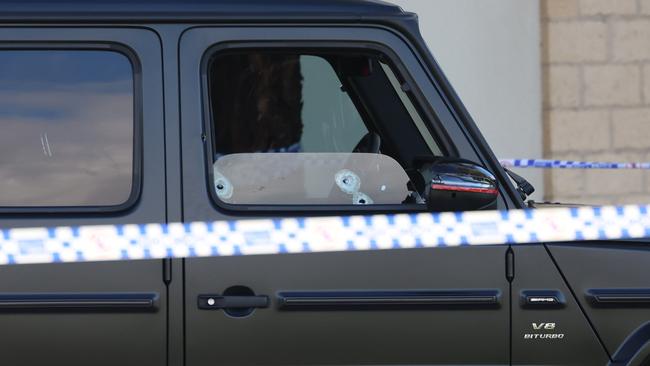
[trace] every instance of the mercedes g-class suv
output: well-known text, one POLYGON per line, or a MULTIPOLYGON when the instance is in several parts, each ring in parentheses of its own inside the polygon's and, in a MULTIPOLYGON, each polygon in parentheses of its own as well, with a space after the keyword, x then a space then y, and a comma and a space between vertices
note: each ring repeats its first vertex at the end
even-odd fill
MULTIPOLYGON (((511 183, 419 35, 416 15, 384 2, 368 0, 140 0, 60 1, 11 0, 0 2, 0 227, 207 221, 286 216, 367 214, 523 208, 522 190, 511 183)), ((26 365, 394 365, 473 364, 508 365, 550 364, 567 365, 643 364, 650 353, 650 252, 638 243, 581 243, 440 247, 400 250, 6 266, 0 267, 0 363, 13 366, 26 365), (221 309, 201 306, 204 293, 237 297, 221 309), (286 296, 297 296, 315 306, 290 306, 286 296)))

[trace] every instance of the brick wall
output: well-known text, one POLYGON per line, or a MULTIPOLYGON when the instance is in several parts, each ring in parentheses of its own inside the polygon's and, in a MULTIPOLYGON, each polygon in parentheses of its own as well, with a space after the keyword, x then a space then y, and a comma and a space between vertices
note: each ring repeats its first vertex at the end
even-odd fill
MULTIPOLYGON (((541 0, 542 32, 542 54, 544 101, 544 157, 556 159, 612 161, 650 161, 650 0, 541 0)), ((545 173, 546 199, 595 204, 626 203, 650 203, 650 172, 636 171, 581 171, 556 170, 545 173)))

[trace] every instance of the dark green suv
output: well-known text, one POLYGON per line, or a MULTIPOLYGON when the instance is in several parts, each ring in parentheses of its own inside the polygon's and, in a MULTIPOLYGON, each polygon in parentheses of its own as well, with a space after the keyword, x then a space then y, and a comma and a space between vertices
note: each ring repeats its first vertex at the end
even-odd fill
MULTIPOLYGON (((432 57, 418 31, 417 16, 387 3, 369 0, 204 0, 7 1, 0 2, 0 227, 207 221, 279 216, 334 215, 523 208, 521 193, 513 186, 432 57), (456 192, 436 191, 430 180, 459 187, 456 192)), ((569 365, 642 364, 650 350, 650 285, 648 249, 637 243, 579 243, 418 248, 414 238, 412 249, 401 250, 7 266, 0 267, 0 363, 13 366, 24 365, 319 365, 548 364, 569 365), (214 309, 208 295, 235 296, 241 303, 214 309)), ((101 245, 110 246, 101 236, 95 238, 101 245)))

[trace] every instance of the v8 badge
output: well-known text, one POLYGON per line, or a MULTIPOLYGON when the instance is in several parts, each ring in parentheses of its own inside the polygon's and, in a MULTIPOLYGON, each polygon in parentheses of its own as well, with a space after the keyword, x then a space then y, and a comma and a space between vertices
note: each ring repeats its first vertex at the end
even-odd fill
POLYGON ((564 333, 555 333, 556 326, 556 322, 531 322, 531 328, 532 332, 528 333, 524 333, 524 339, 560 339, 564 338, 564 333))

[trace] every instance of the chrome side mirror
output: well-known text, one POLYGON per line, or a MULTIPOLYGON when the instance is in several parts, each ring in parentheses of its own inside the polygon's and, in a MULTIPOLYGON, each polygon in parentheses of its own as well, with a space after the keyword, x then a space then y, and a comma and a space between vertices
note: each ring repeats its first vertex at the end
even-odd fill
POLYGON ((435 212, 450 211, 488 210, 497 208, 498 189, 497 180, 491 172, 477 164, 467 160, 442 158, 423 163, 418 171, 420 177, 415 185, 420 187, 419 191, 425 199, 429 210, 435 212))

